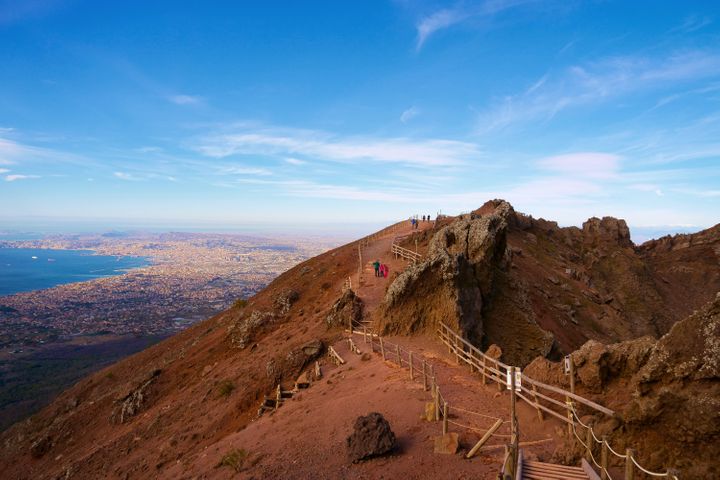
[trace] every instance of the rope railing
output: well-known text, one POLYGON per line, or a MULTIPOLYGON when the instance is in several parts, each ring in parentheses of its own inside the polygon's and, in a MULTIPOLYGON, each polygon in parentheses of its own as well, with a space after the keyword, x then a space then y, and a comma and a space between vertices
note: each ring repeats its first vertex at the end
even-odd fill
POLYGON ((603 478, 613 479, 608 471, 608 467, 606 455, 601 458, 601 463, 597 462, 592 452, 592 446, 589 444, 591 440, 600 445, 619 459, 625 460, 626 464, 626 476, 629 469, 634 468, 629 464, 631 463, 642 472, 653 477, 661 477, 673 480, 679 480, 677 475, 672 469, 665 472, 654 472, 647 469, 640 465, 630 449, 624 455, 617 452, 613 449, 605 438, 599 440, 591 426, 582 422, 572 402, 568 402, 568 408, 572 413, 573 421, 572 428, 576 438, 583 446, 586 450, 587 455, 604 475, 603 478), (588 434, 585 442, 580 438, 575 427, 576 423, 585 428, 588 434))
POLYGON ((497 432, 498 428, 511 423, 496 416, 488 415, 455 405, 450 405, 449 400, 437 382, 437 377, 434 366, 425 359, 422 355, 418 355, 396 343, 389 342, 381 336, 369 333, 365 327, 362 331, 347 331, 351 334, 363 335, 364 343, 369 344, 372 352, 381 354, 384 360, 394 363, 402 368, 409 367, 411 380, 422 382, 425 390, 431 389, 434 407, 434 420, 442 422, 443 435, 448 432, 448 425, 452 425, 469 431, 486 434, 484 441, 493 436, 503 438, 511 438, 511 434, 497 432), (478 425, 464 418, 466 416, 472 416, 476 418, 492 420, 494 425, 478 425), (454 419, 450 420, 451 412, 454 419))
MULTIPOLYGON (((634 455, 633 450, 628 448, 624 455, 616 452, 605 438, 599 439, 591 427, 581 421, 572 401, 608 416, 615 416, 614 411, 582 396, 555 386, 540 382, 520 373, 520 383, 517 387, 516 396, 537 410, 539 419, 543 420, 543 413, 547 413, 568 424, 568 432, 573 434, 586 451, 586 456, 600 471, 603 479, 612 479, 607 466, 607 451, 625 462, 626 480, 634 479, 633 467, 650 476, 678 480, 677 472, 670 469, 664 473, 650 471, 640 465, 634 455), (603 450, 600 463, 595 459, 592 450, 594 444, 600 444, 603 450), (576 423, 586 429, 588 435, 584 441, 577 432, 576 423), (565 412, 552 409, 553 405, 561 408, 565 412), (564 402, 554 396, 564 397, 564 402), (547 402, 550 406, 542 404, 541 401, 547 402)), ((507 365, 485 354, 457 334, 444 323, 440 321, 440 327, 437 331, 439 338, 455 356, 458 364, 465 363, 482 375, 483 383, 488 379, 497 383, 500 388, 506 387, 512 371, 520 372, 519 368, 507 365)), ((571 378, 571 389, 574 390, 574 378, 571 378)), ((575 375, 571 360, 571 375, 575 375)))

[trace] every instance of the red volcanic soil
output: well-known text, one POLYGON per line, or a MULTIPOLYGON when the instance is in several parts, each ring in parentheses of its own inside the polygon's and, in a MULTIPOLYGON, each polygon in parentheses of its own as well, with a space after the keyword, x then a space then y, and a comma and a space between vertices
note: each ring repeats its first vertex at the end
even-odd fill
MULTIPOLYGON (((327 362, 323 365, 323 378, 284 403, 277 411, 263 416, 240 431, 224 437, 193 457, 183 459, 163 472, 160 478, 192 478, 210 472, 218 478, 354 479, 389 478, 495 478, 502 462, 504 437, 495 437, 472 459, 461 458, 483 435, 449 424, 449 431, 460 433, 460 450, 457 455, 433 454, 434 437, 442 434, 441 422, 429 422, 421 418, 427 401, 431 401, 430 392, 424 390, 417 371, 415 381, 410 381, 408 368, 400 368, 390 360, 383 361, 378 351, 367 360, 350 352, 346 341, 340 341, 333 346, 348 363, 339 367, 327 362), (346 458, 345 441, 357 416, 379 411, 389 422, 398 442, 396 450, 390 455, 352 464, 346 458), (245 450, 249 459, 238 475, 231 467, 218 467, 218 459, 232 450, 245 450)), ((436 343, 422 339, 388 338, 388 342, 399 343, 405 348, 414 348, 414 355, 421 354, 434 366, 442 393, 449 403, 451 421, 477 427, 479 432, 485 431, 495 420, 454 410, 455 406, 496 418, 509 419, 509 393, 485 386, 466 369, 449 362, 436 343)), ((520 424, 524 442, 542 441, 524 448, 527 455, 549 460, 556 446, 551 434, 560 427, 558 422, 546 420, 541 425, 534 410, 518 403, 520 424)), ((365 354, 370 349, 357 334, 354 339, 365 354)), ((506 423, 497 433, 507 436, 510 427, 506 423)))

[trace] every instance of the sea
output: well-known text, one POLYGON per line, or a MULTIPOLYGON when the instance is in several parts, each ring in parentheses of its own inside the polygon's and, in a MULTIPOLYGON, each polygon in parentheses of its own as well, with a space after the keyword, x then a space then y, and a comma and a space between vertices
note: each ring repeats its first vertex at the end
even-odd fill
POLYGON ((147 266, 151 263, 148 257, 96 255, 90 250, 71 250, 16 248, 0 248, 0 296, 48 288, 64 284, 123 274, 130 269, 147 266))

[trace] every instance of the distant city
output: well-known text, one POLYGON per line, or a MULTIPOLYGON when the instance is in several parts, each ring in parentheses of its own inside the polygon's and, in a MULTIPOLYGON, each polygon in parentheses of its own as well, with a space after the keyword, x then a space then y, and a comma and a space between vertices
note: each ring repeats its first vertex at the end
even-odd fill
MULTIPOLYGON (((230 234, 184 233, 113 233, 95 234, 38 236, 27 234, 0 242, 0 249, 44 249, 35 253, 33 268, 56 267, 56 263, 48 261, 72 250, 84 250, 83 255, 93 254, 117 257, 119 268, 130 267, 113 275, 86 281, 58 284, 54 287, 0 296, 0 429, 40 408, 56 394, 83 376, 228 308, 237 300, 249 297, 261 290, 277 276, 297 264, 337 245, 338 241, 332 238, 265 237, 230 234), (143 261, 119 261, 131 258, 143 261)), ((19 276, 10 271, 5 277, 4 291, 20 291, 19 276)), ((17 250, 28 257, 32 250, 17 250)))
POLYGON ((237 299, 251 296, 288 268, 333 246, 332 241, 324 244, 316 240, 282 240, 235 235, 186 233, 136 234, 113 233, 101 235, 60 235, 37 239, 0 242, 0 247, 56 249, 67 250, 91 250, 101 255, 148 257, 153 265, 131 269, 120 275, 0 297, 0 349, 17 351, 29 346, 38 345, 81 335, 94 335, 101 333, 144 335, 169 334, 227 308, 237 299))

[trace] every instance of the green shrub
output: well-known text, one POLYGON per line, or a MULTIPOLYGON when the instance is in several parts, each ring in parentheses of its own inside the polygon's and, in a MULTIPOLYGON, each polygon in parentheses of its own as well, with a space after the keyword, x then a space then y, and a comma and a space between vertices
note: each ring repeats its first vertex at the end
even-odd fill
POLYGON ((249 302, 245 299, 239 298, 241 299, 237 299, 233 304, 233 308, 239 308, 237 309, 244 308, 248 303, 249 302))
POLYGON ((230 380, 223 380, 218 386, 218 392, 221 397, 227 397, 232 393, 235 388, 235 387, 234 383, 230 380))
POLYGON ((237 472, 241 471, 245 462, 249 455, 249 453, 244 449, 233 449, 224 455, 216 467, 220 467, 227 466, 233 468, 237 472))

